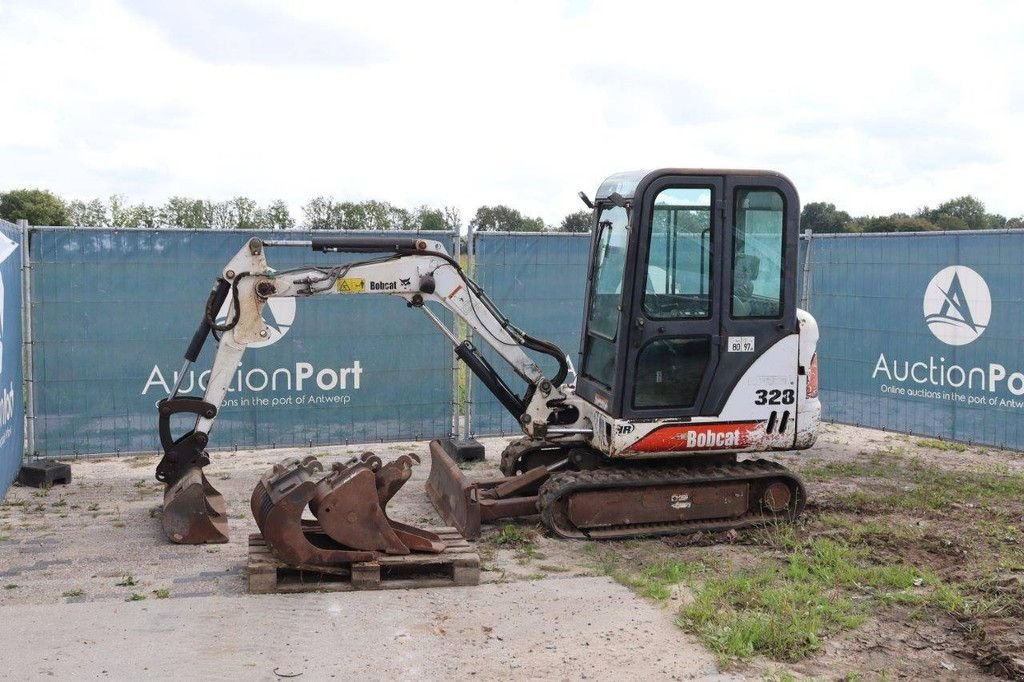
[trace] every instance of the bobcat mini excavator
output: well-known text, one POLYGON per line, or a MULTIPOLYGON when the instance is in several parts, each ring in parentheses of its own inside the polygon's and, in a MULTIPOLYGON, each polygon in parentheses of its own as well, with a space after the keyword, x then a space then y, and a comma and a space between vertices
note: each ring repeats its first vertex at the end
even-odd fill
MULTIPOLYGON (((164 527, 172 541, 191 543, 227 540, 223 500, 202 474, 209 434, 246 347, 270 333, 261 313, 269 298, 375 294, 398 298, 427 317, 452 343, 456 354, 515 418, 525 435, 505 448, 500 464, 504 479, 468 481, 443 443, 433 440, 427 492, 441 515, 470 538, 479 535, 480 525, 504 517, 538 514, 551 533, 568 538, 623 538, 739 528, 795 518, 805 505, 805 488, 797 476, 778 463, 737 455, 811 447, 819 424, 815 320, 796 306, 799 200, 793 184, 781 174, 760 171, 663 169, 615 174, 601 184, 593 202, 580 193, 594 214, 579 373, 574 383, 566 383, 572 365, 564 351, 512 325, 438 241, 417 237, 323 236, 306 241, 250 239, 219 273, 179 377, 183 377, 212 330, 219 343, 204 397, 172 395, 159 403, 161 440, 165 453, 156 477, 166 484, 164 527), (378 254, 357 262, 274 271, 267 263, 266 249, 310 247, 313 251, 378 254), (458 316, 526 384, 523 394, 516 393, 469 340, 457 338, 426 304, 436 304, 458 316), (195 414, 194 428, 175 440, 171 435, 170 416, 181 413, 195 414), (558 370, 548 377, 529 353, 551 356, 558 370), (217 323, 217 313, 229 299, 227 322, 217 323)), ((388 473, 369 454, 316 481, 319 463, 288 461, 264 476, 252 499, 258 523, 278 505, 291 504, 294 529, 305 503, 319 516, 331 500, 350 509, 342 521, 372 540, 347 543, 348 550, 398 552, 382 506, 408 476, 411 460, 388 473), (363 469, 371 469, 377 477, 376 491, 363 469)), ((415 540, 417 529, 390 522, 415 540)))

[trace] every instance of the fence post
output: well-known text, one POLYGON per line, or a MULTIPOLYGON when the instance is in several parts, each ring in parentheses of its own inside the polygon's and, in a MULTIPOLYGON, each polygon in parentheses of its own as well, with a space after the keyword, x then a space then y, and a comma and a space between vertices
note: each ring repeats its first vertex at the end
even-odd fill
POLYGON ((28 457, 32 457, 36 455, 35 435, 34 383, 33 376, 33 328, 31 302, 31 260, 29 254, 30 230, 27 220, 19 219, 17 223, 21 233, 22 312, 23 360, 23 382, 26 403, 25 416, 26 449, 28 457))
POLYGON ((804 231, 804 237, 807 242, 803 267, 803 276, 801 303, 800 308, 809 312, 810 298, 812 245, 812 241, 813 232, 810 228, 804 231))
MULTIPOLYGON (((451 358, 452 364, 452 384, 451 425, 452 437, 457 440, 465 438, 465 434, 462 430, 462 425, 460 407, 460 370, 458 357, 453 346, 451 358)), ((452 242, 453 246, 453 256, 456 262, 461 262, 462 244, 460 232, 456 226, 453 232, 452 242)), ((452 315, 452 331, 457 337, 460 321, 457 316, 452 315)))
MULTIPOLYGON (((468 440, 475 436, 472 421, 472 388, 474 375, 470 372, 466 372, 465 393, 465 402, 463 414, 463 437, 468 440)), ((475 259, 475 235, 472 221, 467 226, 466 244, 467 248, 467 275, 470 279, 475 281, 476 268, 475 259)), ((466 339, 472 344, 472 328, 466 325, 466 339)))

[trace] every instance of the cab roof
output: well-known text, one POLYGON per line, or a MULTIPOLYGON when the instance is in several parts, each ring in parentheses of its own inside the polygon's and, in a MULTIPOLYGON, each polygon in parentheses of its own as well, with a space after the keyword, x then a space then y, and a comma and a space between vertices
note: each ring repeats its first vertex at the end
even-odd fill
POLYGON ((789 180, 783 174, 773 171, 737 169, 699 169, 661 168, 619 172, 611 175, 602 182, 597 191, 595 199, 599 201, 608 199, 612 193, 617 193, 626 199, 632 199, 638 187, 646 181, 650 181, 657 177, 668 175, 713 177, 736 176, 771 176, 778 177, 791 184, 789 180))

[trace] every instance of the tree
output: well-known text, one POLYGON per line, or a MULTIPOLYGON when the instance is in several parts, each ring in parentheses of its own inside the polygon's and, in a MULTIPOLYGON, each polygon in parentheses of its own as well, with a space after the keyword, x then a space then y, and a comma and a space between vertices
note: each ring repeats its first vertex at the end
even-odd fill
POLYGON ((445 206, 442 210, 444 218, 445 227, 451 231, 455 231, 461 228, 461 212, 455 207, 445 206))
POLYGON ((287 204, 282 200, 278 199, 273 201, 263 210, 262 221, 264 227, 271 229, 280 230, 291 229, 295 226, 295 222, 290 213, 287 204))
POLYGON ((832 203, 818 202, 812 202, 805 205, 801 213, 800 224, 802 230, 809 229, 818 233, 832 233, 845 232, 852 221, 850 214, 840 210, 832 203))
POLYGON ((571 232, 575 233, 590 232, 593 212, 585 210, 581 210, 567 215, 563 218, 559 229, 564 232, 571 232))
POLYGON ((15 222, 22 219, 27 220, 30 225, 68 225, 70 217, 66 205, 59 197, 48 191, 39 189, 16 189, 0 194, 0 217, 11 222, 15 222))
POLYGON ((208 202, 180 196, 171 196, 159 210, 158 222, 161 226, 174 227, 181 227, 189 229, 203 229, 211 226, 211 212, 215 212, 208 202))
POLYGON ((1021 217, 1012 218, 1006 221, 1005 228, 1010 229, 1024 229, 1024 216, 1019 216, 1021 217))
POLYGON ((416 213, 415 222, 418 230, 429 230, 442 231, 446 229, 445 217, 440 209, 431 209, 426 206, 421 206, 416 213))
POLYGON ((67 204, 69 219, 69 224, 75 226, 98 227, 111 225, 111 221, 108 215, 106 204, 101 200, 97 198, 87 202, 79 200, 74 200, 67 204))
POLYGON ((264 227, 262 220, 262 215, 257 203, 248 197, 238 196, 227 202, 230 211, 231 223, 231 227, 241 229, 259 229, 264 227))
POLYGON ((986 229, 990 226, 983 202, 970 195, 966 195, 948 201, 941 204, 934 210, 925 207, 917 212, 916 217, 924 218, 939 225, 944 229, 986 229))
POLYGON ((513 232, 530 231, 542 231, 545 227, 543 220, 539 218, 525 218, 518 210, 502 205, 495 206, 482 206, 478 208, 474 217, 470 222, 470 227, 476 231, 509 231, 513 232))
POLYGON ((338 208, 331 197, 317 196, 312 199, 303 206, 303 213, 305 217, 306 224, 311 230, 334 229, 339 220, 338 208))

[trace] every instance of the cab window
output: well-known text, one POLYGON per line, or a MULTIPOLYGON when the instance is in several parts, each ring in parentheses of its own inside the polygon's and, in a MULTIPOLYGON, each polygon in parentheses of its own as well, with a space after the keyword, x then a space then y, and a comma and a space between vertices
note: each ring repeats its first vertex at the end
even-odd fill
POLYGON ((610 386, 614 375, 615 343, 618 329, 628 237, 628 213, 624 208, 616 206, 602 208, 598 222, 597 244, 587 324, 587 344, 583 370, 585 374, 605 386, 610 386))
POLYGON ((644 314, 653 319, 705 319, 711 316, 711 258, 713 237, 710 227, 712 195, 711 187, 664 188, 655 198, 652 216, 650 240, 648 246, 646 279, 643 300, 644 314))
POLYGON ((732 264, 733 268, 732 291, 730 310, 732 318, 775 318, 780 316, 782 309, 784 199, 777 190, 760 188, 740 188, 736 194, 732 264))

